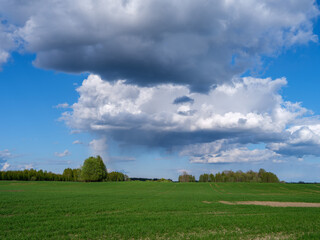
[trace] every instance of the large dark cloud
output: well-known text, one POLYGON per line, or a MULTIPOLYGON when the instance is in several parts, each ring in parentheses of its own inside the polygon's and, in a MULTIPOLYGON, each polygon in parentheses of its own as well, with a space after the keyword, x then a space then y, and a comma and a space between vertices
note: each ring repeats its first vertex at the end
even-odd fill
POLYGON ((312 32, 312 20, 318 13, 313 0, 285 1, 271 1, 201 0, 197 1, 187 0, 152 0, 148 1, 136 0, 117 1, 87 0, 77 1, 71 0, 57 1, 59 0, 41 1, 0 0, 0 14, 16 27, 15 35, 21 39, 22 47, 28 51, 36 53, 35 66, 66 72, 86 72, 97 73, 107 80, 125 79, 129 82, 143 86, 164 83, 187 84, 195 91, 205 92, 213 85, 228 81, 235 75, 240 74, 256 65, 261 55, 272 55, 283 48, 317 39, 312 32))

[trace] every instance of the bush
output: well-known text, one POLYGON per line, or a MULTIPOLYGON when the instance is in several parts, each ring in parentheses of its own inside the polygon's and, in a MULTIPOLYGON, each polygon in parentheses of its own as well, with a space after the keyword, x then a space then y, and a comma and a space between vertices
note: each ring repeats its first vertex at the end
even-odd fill
POLYGON ((87 182, 93 182, 102 181, 107 178, 107 172, 105 164, 103 162, 102 158, 99 156, 95 157, 90 157, 85 160, 81 170, 81 180, 87 182))
POLYGON ((116 171, 109 173, 108 174, 107 180, 110 181, 128 181, 129 177, 128 179, 128 176, 120 172, 114 172, 116 171))

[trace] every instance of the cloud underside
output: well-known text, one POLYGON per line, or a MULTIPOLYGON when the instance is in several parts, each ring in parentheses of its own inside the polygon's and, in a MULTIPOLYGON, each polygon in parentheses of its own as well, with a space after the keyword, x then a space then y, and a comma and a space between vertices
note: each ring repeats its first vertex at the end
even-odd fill
POLYGON ((115 1, 111 0, 79 1, 75 4, 72 0, 59 1, 53 0, 45 1, 0 1, 0 14, 1 18, 0 31, 0 64, 7 61, 10 51, 17 49, 37 54, 34 65, 42 68, 75 73, 87 72, 99 74, 104 80, 111 81, 125 79, 130 83, 142 86, 153 86, 158 84, 169 83, 188 85, 195 92, 208 92, 212 86, 230 81, 233 77, 258 66, 261 56, 275 56, 285 48, 317 40, 317 36, 313 33, 313 20, 319 13, 313 0, 288 1, 220 0, 213 1, 201 0, 197 1, 187 0, 153 0, 147 1, 137 0, 115 1))
POLYGON ((287 83, 286 78, 274 79, 262 79, 249 77, 233 79, 232 83, 219 85, 207 94, 191 92, 188 87, 169 84, 165 84, 154 87, 142 87, 127 84, 122 80, 112 83, 104 81, 97 75, 90 75, 77 90, 80 96, 77 102, 72 105, 72 110, 64 113, 62 118, 70 128, 110 137, 123 144, 157 147, 178 151, 184 156, 189 156, 192 162, 204 162, 208 163, 227 162, 242 162, 263 161, 271 159, 279 162, 282 158, 294 156, 298 158, 308 155, 319 156, 320 134, 320 123, 316 116, 311 117, 311 112, 304 108, 298 103, 294 103, 283 100, 279 92, 287 83), (265 149, 248 149, 249 144, 266 144, 265 149), (181 101, 177 104, 175 99, 192 99, 192 101, 181 101))

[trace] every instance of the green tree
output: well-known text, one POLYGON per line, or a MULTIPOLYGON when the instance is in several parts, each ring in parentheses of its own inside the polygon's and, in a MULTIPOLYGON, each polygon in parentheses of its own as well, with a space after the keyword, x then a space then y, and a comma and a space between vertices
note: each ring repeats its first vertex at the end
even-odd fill
POLYGON ((214 174, 211 173, 209 176, 209 181, 211 182, 215 182, 215 178, 214 174))
POLYGON ((64 168, 63 174, 62 174, 65 181, 71 181, 75 180, 73 178, 73 170, 70 168, 66 168, 65 170, 64 168))
POLYGON ((187 174, 187 172, 183 172, 183 174, 179 176, 179 182, 195 182, 195 177, 191 175, 187 174))
POLYGON ((81 170, 81 180, 88 182, 95 182, 104 180, 107 176, 107 172, 105 164, 103 162, 102 158, 99 156, 95 157, 90 157, 85 160, 81 170))
POLYGON ((125 181, 125 176, 124 174, 120 172, 114 172, 116 171, 108 173, 108 178, 107 176, 108 181, 125 181))
POLYGON ((200 182, 209 182, 209 174, 202 174, 201 176, 200 174, 199 181, 200 182))
POLYGON ((72 169, 73 180, 76 181, 80 181, 81 179, 81 169, 79 168, 75 169, 72 169))

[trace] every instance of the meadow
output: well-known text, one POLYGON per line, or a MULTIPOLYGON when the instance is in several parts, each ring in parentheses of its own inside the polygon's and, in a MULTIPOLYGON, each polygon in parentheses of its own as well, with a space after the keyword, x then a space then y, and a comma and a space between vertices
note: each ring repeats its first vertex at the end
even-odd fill
POLYGON ((153 182, 104 182, 94 183, 72 182, 46 182, 0 181, 0 239, 320 239, 320 208, 308 207, 277 207, 250 205, 236 205, 224 204, 218 201, 237 202, 235 201, 267 201, 320 203, 320 184, 228 183, 175 183, 153 182))

